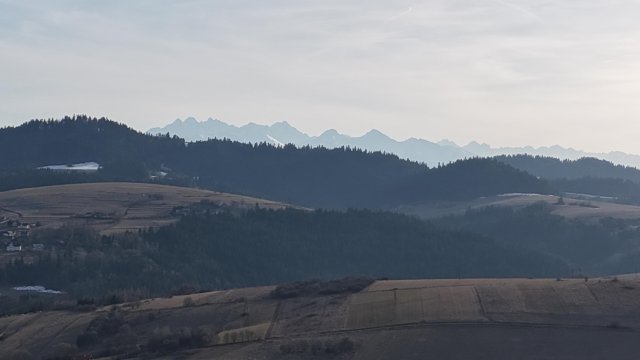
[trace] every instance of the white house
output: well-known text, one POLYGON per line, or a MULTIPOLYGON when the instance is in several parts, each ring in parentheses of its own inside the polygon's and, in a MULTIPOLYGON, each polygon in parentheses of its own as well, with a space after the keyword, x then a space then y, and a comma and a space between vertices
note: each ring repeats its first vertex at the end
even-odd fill
POLYGON ((12 239, 16 237, 16 232, 14 231, 2 231, 4 232, 0 232, 1 235, 8 238, 12 239))
POLYGON ((22 246, 20 245, 15 245, 12 243, 8 245, 7 244, 6 251, 9 252, 17 252, 22 251, 22 246))

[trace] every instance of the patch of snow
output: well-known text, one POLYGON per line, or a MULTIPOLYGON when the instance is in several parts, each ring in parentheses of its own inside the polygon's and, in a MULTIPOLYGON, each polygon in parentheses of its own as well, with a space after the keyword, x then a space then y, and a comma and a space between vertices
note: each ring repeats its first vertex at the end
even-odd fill
POLYGON ((43 286, 36 285, 34 286, 22 286, 14 287, 13 290, 20 291, 26 291, 42 293, 53 294, 62 294, 63 292, 55 290, 47 289, 43 286))
POLYGON ((499 197, 518 197, 522 196, 535 197, 540 197, 544 196, 549 197, 554 197, 554 195, 545 195, 533 193, 507 193, 503 194, 496 195, 499 197))
POLYGON ((38 169, 44 169, 60 171, 95 171, 99 170, 100 166, 97 162, 86 162, 84 163, 80 163, 68 165, 51 165, 39 167, 38 169))
POLYGON ((568 196, 566 197, 576 197, 579 199, 583 198, 587 199, 600 200, 614 201, 618 199, 615 197, 604 196, 588 194, 578 193, 566 193, 564 194, 568 196))
POLYGON ((267 134, 267 138, 271 141, 276 145, 279 146, 284 146, 285 144, 276 139, 271 136, 267 134))

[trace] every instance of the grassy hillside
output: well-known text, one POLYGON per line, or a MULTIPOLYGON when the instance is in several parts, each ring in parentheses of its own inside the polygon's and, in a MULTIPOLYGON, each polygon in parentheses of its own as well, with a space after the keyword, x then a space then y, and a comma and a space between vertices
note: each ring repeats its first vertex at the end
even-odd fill
POLYGON ((537 204, 554 205, 548 208, 551 214, 558 215, 566 218, 579 220, 588 223, 598 223, 603 220, 611 219, 622 220, 633 220, 640 219, 640 206, 620 203, 609 198, 604 198, 596 196, 575 194, 553 195, 525 194, 505 194, 497 196, 488 196, 469 201, 435 201, 418 204, 399 206, 396 211, 417 216, 426 219, 432 219, 450 215, 461 215, 470 210, 480 210, 491 207, 520 209, 537 204))
POLYGON ((640 297, 640 282, 636 276, 609 279, 547 280, 510 279, 378 281, 370 284, 362 279, 347 279, 325 283, 309 282, 267 287, 238 289, 154 299, 100 308, 90 312, 54 311, 0 318, 0 353, 9 359, 138 358, 227 359, 360 359, 384 358, 421 359, 428 358, 465 359, 478 357, 496 360, 558 358, 570 360, 611 359, 635 359, 639 350, 640 312, 637 307, 640 297), (286 297, 279 296, 283 290, 287 290, 286 297))
POLYGON ((18 221, 32 224, 38 223, 41 229, 56 228, 73 225, 78 227, 86 226, 102 234, 108 234, 156 228, 176 222, 180 216, 179 209, 197 204, 209 204, 211 208, 224 209, 248 209, 256 207, 272 209, 286 208, 285 204, 256 198, 191 188, 139 183, 88 183, 30 188, 0 192, 0 215, 18 221))

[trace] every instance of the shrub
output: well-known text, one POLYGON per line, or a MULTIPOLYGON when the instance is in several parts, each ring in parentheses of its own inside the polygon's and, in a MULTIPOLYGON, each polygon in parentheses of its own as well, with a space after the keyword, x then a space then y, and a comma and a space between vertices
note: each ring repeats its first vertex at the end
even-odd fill
POLYGON ((325 351, 330 354, 337 355, 348 353, 354 351, 355 345, 353 341, 346 337, 339 341, 329 340, 325 343, 325 351))
POLYGON ((91 330, 84 333, 78 336, 76 340, 76 344, 79 348, 83 348, 96 344, 98 341, 98 333, 95 331, 91 330))
POLYGON ((313 340, 304 339, 286 340, 280 344, 279 349, 282 354, 299 354, 310 353, 314 355, 328 354, 336 356, 352 352, 355 350, 355 343, 347 337, 345 337, 339 340, 335 339, 327 339, 324 343, 317 339, 313 340))
POLYGON ((154 334, 149 340, 146 347, 150 352, 159 353, 169 353, 181 349, 202 347, 210 344, 212 337, 212 333, 203 327, 197 328, 185 328, 173 331, 168 327, 159 328, 154 329, 154 334))
POLYGON ((91 298, 81 298, 77 300, 77 305, 94 305, 95 303, 95 299, 91 298))
POLYGON ((325 295, 349 293, 355 293, 361 291, 376 280, 369 278, 348 277, 343 279, 326 281, 314 280, 284 284, 278 286, 273 290, 272 295, 273 297, 282 299, 302 296, 325 295))
POLYGON ((116 294, 112 294, 109 296, 105 297, 103 301, 101 302, 105 305, 114 305, 123 303, 125 301, 123 297, 120 295, 116 294))
POLYGON ((106 316, 102 316, 95 319, 90 323, 85 333, 86 334, 93 332, 95 332, 99 338, 111 336, 117 334, 120 329, 125 323, 124 317, 122 313, 117 308, 113 308, 106 316))
POLYGON ((66 343, 60 343, 55 345, 52 350, 50 356, 43 358, 46 360, 71 360, 75 359, 78 354, 78 351, 76 347, 70 344, 66 343))
POLYGON ((183 284, 171 290, 171 294, 172 296, 183 295, 187 295, 197 293, 200 291, 198 287, 192 284, 183 284))
POLYGON ((194 300, 190 297, 186 297, 183 301, 183 306, 188 307, 192 307, 196 305, 194 300))
POLYGON ((10 355, 8 359, 11 360, 33 360, 34 358, 32 354, 25 350, 16 350, 10 355))
POLYGON ((297 354, 306 353, 309 348, 309 344, 307 340, 300 339, 298 340, 293 340, 282 342, 279 348, 283 354, 297 354))

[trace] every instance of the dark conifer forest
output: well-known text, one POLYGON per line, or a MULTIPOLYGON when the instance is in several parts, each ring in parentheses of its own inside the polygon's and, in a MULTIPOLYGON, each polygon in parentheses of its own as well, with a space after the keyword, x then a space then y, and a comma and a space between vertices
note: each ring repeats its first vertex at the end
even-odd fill
POLYGON ((576 160, 562 160, 552 157, 525 155, 496 156, 495 159, 539 177, 550 179, 569 179, 571 180, 583 178, 616 178, 640 183, 640 170, 632 167, 620 165, 616 165, 608 161, 594 158, 583 158, 576 160))
POLYGON ((79 297, 100 297, 104 294, 123 294, 129 296, 153 296, 164 295, 187 283, 202 289, 217 289, 253 286, 308 279, 328 279, 352 276, 411 278, 526 277, 551 277, 567 275, 570 269, 565 263, 553 257, 463 231, 447 230, 404 215, 364 210, 350 211, 252 210, 241 214, 224 213, 186 216, 175 225, 153 231, 101 237, 87 229, 65 228, 40 234, 36 240, 50 246, 62 240, 66 246, 55 254, 43 254, 33 265, 18 261, 0 270, 0 282, 9 285, 37 283, 53 288, 64 289, 79 297))
POLYGON ((553 193, 553 189, 544 181, 493 159, 470 159, 435 168, 401 159, 394 155, 347 148, 332 149, 304 147, 300 148, 290 145, 279 147, 266 144, 246 144, 222 139, 187 143, 178 137, 156 136, 141 133, 109 120, 77 116, 55 121, 36 120, 14 128, 0 129, 0 152, 12 154, 0 167, 0 190, 35 185, 101 181, 149 181, 149 173, 165 170, 169 173, 163 183, 192 186, 283 201, 298 205, 319 208, 392 208, 402 204, 433 200, 468 200, 481 196, 518 192, 553 193), (34 172, 37 167, 58 164, 71 164, 91 161, 99 163, 103 167, 97 174, 81 175, 34 172))
POLYGON ((512 156, 499 156, 494 159, 546 180, 559 193, 568 193, 587 194, 613 198, 618 202, 632 204, 640 204, 640 170, 629 166, 616 165, 608 161, 592 158, 584 158, 576 160, 561 160, 550 157, 523 155, 516 155, 512 156))

